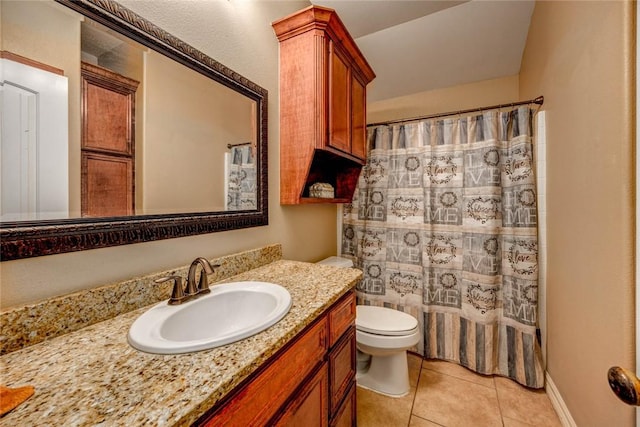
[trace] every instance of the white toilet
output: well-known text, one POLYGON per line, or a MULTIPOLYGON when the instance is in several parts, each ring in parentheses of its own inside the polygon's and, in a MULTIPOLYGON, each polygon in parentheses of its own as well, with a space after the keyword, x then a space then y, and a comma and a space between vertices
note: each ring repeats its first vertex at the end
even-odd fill
POLYGON ((420 336, 417 320, 409 314, 383 307, 359 305, 356 308, 356 343, 359 351, 371 357, 368 369, 363 364, 363 357, 359 356, 360 364, 356 377, 359 386, 390 396, 399 397, 406 395, 410 389, 406 351, 418 343, 420 336))
MULTIPOLYGON (((357 360, 358 364, 356 377, 357 385, 379 393, 394 397, 401 397, 407 394, 410 389, 406 351, 418 343, 420 336, 417 320, 409 314, 383 307, 359 305, 356 308, 356 342, 358 350, 357 360)), ((338 257, 330 257, 318 263, 344 267, 353 267, 351 260, 338 257)))

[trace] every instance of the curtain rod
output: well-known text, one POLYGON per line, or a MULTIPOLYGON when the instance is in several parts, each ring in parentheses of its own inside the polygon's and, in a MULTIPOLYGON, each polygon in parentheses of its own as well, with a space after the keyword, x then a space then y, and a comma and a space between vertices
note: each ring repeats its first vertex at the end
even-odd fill
POLYGON ((227 148, 230 149, 233 147, 241 146, 250 145, 253 143, 251 142, 246 142, 242 143, 232 144, 227 144, 227 148))
POLYGON ((544 96, 540 96, 536 98, 529 100, 505 104, 501 104, 485 107, 471 109, 456 111, 416 117, 405 119, 401 119, 368 124, 367 127, 371 126, 384 125, 412 121, 429 119, 448 116, 452 116, 488 110, 531 104, 537 104, 542 107, 544 100, 544 96))

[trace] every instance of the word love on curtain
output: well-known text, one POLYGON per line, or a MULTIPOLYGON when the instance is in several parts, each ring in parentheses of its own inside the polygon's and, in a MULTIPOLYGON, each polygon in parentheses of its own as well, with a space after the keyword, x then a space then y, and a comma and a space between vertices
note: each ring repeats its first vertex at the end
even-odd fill
POLYGON ((417 351, 425 357, 453 361, 482 374, 502 375, 534 388, 544 387, 544 379, 539 346, 536 335, 538 257, 536 193, 531 135, 533 111, 526 106, 508 111, 488 111, 464 117, 415 121, 368 128, 369 158, 360 176, 353 202, 344 207, 342 255, 351 258, 365 274, 357 289, 359 303, 390 307, 415 315, 423 332, 417 351))

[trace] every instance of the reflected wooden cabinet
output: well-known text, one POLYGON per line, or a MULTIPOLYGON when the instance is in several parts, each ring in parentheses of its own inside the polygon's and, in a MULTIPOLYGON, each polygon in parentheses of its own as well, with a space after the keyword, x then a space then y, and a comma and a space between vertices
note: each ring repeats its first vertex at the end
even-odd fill
POLYGON ((95 217, 126 216, 134 214, 135 135, 134 128, 135 94, 138 86, 138 82, 101 67, 83 62, 81 66, 82 86, 82 130, 81 153, 81 212, 83 217, 95 217))
POLYGON ((272 23, 280 46, 280 184, 281 204, 347 202, 351 200, 360 171, 366 160, 366 85, 375 78, 375 74, 351 37, 338 16, 332 9, 316 6, 312 6, 272 23), (309 187, 316 182, 329 183, 335 188, 334 199, 321 199, 309 197, 309 187))
POLYGON ((350 291, 331 307, 289 344, 269 360, 262 367, 194 424, 200 426, 261 426, 266 425, 289 426, 356 426, 355 371, 356 366, 355 345, 355 291, 350 291))

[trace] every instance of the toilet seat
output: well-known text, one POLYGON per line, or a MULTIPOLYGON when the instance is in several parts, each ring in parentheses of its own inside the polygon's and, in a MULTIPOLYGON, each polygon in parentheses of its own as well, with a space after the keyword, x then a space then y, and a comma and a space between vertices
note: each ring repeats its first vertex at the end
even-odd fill
POLYGON ((383 353, 386 354, 390 351, 399 351, 413 347, 418 343, 420 336, 419 330, 416 328, 406 335, 398 335, 392 336, 386 335, 374 334, 367 332, 356 330, 356 342, 359 349, 371 355, 383 353))
POLYGON ((360 331, 383 336, 399 336, 412 335, 417 331, 418 323, 414 317, 406 313, 384 307, 372 306, 356 305, 356 329, 360 331))

